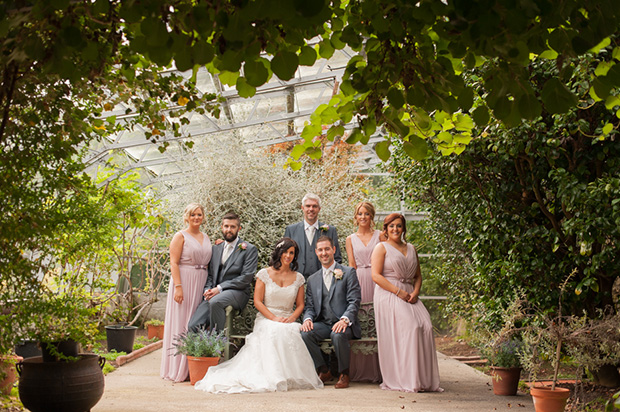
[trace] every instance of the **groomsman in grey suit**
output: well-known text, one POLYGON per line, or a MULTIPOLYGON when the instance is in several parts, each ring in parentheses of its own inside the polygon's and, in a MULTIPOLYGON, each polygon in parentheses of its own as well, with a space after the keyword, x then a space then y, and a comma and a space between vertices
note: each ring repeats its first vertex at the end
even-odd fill
POLYGON ((255 246, 239 238, 238 233, 241 228, 239 216, 234 213, 228 213, 223 218, 221 230, 225 241, 213 247, 211 260, 208 269, 208 275, 203 294, 204 300, 198 307, 189 322, 188 327, 189 331, 196 331, 200 328, 214 328, 218 332, 225 327, 225 308, 230 305, 240 311, 245 307, 250 297, 250 286, 257 269, 258 253, 255 246))
POLYGON ((302 200, 302 211, 304 216, 304 220, 286 227, 284 237, 292 238, 296 242, 299 247, 299 255, 297 259, 298 267, 298 271, 303 274, 306 279, 312 274, 316 272, 321 266, 315 251, 317 240, 320 236, 325 235, 331 238, 336 248, 334 258, 336 262, 341 263, 342 259, 338 239, 337 231, 334 226, 325 224, 318 220, 318 215, 321 208, 320 199, 316 194, 307 193, 302 200))
POLYGON ((324 339, 331 338, 338 364, 339 381, 334 385, 336 389, 347 388, 349 383, 350 345, 349 340, 353 338, 357 339, 361 338, 361 328, 357 319, 361 298, 361 291, 355 269, 335 262, 334 258, 336 249, 331 238, 327 236, 321 236, 318 240, 316 246, 316 254, 321 262, 322 268, 308 278, 306 292, 306 299, 301 330, 302 337, 311 355, 320 378, 325 383, 333 378, 320 348, 320 342, 324 339))

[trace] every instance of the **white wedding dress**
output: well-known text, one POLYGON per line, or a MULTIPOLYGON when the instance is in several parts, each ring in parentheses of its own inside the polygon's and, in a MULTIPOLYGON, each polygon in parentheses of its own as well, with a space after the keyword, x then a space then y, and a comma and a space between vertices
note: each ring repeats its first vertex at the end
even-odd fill
MULTIPOLYGON (((252 333, 246 336, 245 343, 236 356, 230 360, 210 368, 204 378, 195 384, 195 389, 213 393, 238 393, 284 391, 292 389, 315 389, 324 387, 317 374, 311 357, 300 335, 300 322, 284 323, 268 320, 259 311, 257 315, 252 333)), ((292 313, 298 290, 306 282, 299 272, 294 283, 286 287, 281 287, 271 280, 266 269, 262 269, 255 276, 265 284, 264 304, 276 316, 289 317, 292 313)))

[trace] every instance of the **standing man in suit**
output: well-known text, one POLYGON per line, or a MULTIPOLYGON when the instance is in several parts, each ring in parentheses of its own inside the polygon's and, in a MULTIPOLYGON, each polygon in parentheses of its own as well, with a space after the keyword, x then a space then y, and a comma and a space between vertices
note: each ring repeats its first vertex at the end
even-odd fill
POLYGON ((331 373, 325 361, 319 343, 324 339, 331 338, 338 364, 339 379, 334 388, 339 389, 349 387, 350 339, 359 339, 361 335, 361 329, 357 317, 361 299, 361 291, 355 269, 350 267, 341 265, 334 260, 336 249, 331 238, 327 236, 321 236, 318 240, 316 246, 316 254, 321 262, 322 268, 308 278, 306 292, 305 308, 301 330, 302 337, 311 355, 320 378, 324 383, 332 379, 331 373))
POLYGON ((320 236, 325 235, 332 239, 335 250, 334 258, 336 262, 341 263, 342 261, 337 232, 336 227, 322 223, 317 219, 321 208, 320 199, 316 194, 308 193, 303 197, 301 206, 304 217, 304 221, 287 226, 285 232, 284 237, 292 238, 299 245, 298 267, 298 271, 303 274, 306 279, 321 267, 319 260, 315 252, 317 240, 320 236))
POLYGON ((218 332, 225 327, 225 308, 231 304, 236 310, 242 310, 246 305, 250 297, 250 288, 252 280, 257 270, 258 253, 256 247, 237 236, 241 228, 239 216, 231 212, 223 217, 221 230, 225 241, 213 247, 213 253, 208 269, 208 275, 203 294, 204 298, 189 321, 188 327, 189 331, 197 331, 200 327, 213 328, 218 332))

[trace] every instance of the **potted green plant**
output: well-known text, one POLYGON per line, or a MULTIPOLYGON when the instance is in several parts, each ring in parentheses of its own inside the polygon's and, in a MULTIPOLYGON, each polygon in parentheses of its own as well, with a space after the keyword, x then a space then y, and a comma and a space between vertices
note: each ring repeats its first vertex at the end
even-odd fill
POLYGON ((505 339, 500 338, 493 342, 482 350, 482 353, 487 359, 490 364, 491 374, 493 378, 493 390, 495 395, 508 396, 512 396, 516 395, 521 371, 520 354, 523 344, 520 340, 515 338, 505 339))
POLYGON ((17 379, 17 375, 15 367, 16 363, 17 363, 23 360, 23 358, 11 353, 0 355, 0 394, 6 396, 10 394, 11 390, 17 379))
POLYGON ((225 329, 217 333, 214 329, 208 330, 201 329, 196 332, 190 331, 182 334, 175 337, 173 344, 176 350, 175 356, 182 355, 186 356, 188 361, 190 380, 192 385, 204 377, 209 367, 218 364, 228 342, 225 329))
POLYGON ((161 340, 163 339, 164 327, 164 322, 159 319, 150 319, 144 324, 147 328, 148 338, 149 339, 157 338, 161 340))

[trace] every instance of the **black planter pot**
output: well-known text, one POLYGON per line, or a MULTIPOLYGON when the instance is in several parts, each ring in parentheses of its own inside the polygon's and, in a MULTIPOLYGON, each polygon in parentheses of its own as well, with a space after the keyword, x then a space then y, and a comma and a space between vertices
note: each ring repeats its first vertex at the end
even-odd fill
POLYGON ((26 408, 32 412, 83 412, 88 411, 101 399, 104 389, 104 377, 102 371, 105 359, 95 354, 80 354, 78 361, 54 362, 43 362, 42 357, 33 357, 17 363, 16 367, 20 376, 18 388, 20 400, 26 408))
POLYGON ((106 331, 108 351, 115 350, 118 352, 125 352, 129 354, 133 351, 133 346, 137 329, 136 326, 111 325, 109 326, 105 326, 106 331))
POLYGON ((43 362, 55 362, 60 360, 56 354, 56 352, 61 354, 67 357, 77 357, 79 350, 79 345, 76 341, 68 340, 67 341, 53 342, 41 342, 39 343, 41 350, 43 362))
POLYGON ((14 350, 16 355, 23 357, 24 359, 38 356, 42 356, 42 352, 37 341, 24 341, 15 346, 14 350))

